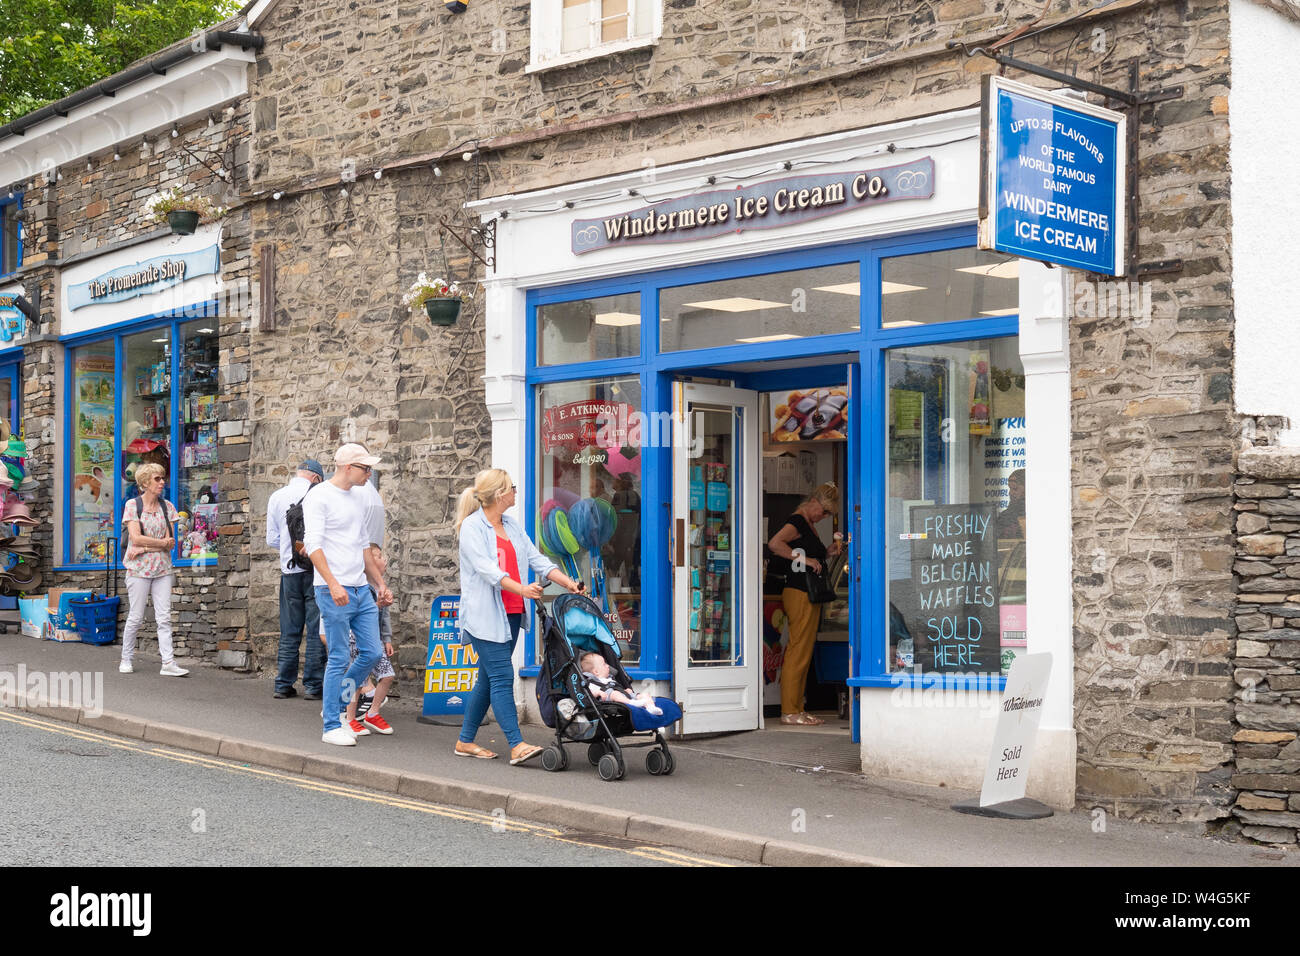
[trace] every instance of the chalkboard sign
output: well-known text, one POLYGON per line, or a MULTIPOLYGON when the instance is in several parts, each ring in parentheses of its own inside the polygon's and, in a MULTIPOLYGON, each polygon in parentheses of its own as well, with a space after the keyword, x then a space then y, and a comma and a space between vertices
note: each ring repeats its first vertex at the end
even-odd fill
POLYGON ((917 662, 925 671, 1001 673, 999 616, 997 586, 998 554, 993 505, 972 503, 957 505, 922 505, 911 508, 911 575, 920 609, 921 626, 915 630, 917 662))

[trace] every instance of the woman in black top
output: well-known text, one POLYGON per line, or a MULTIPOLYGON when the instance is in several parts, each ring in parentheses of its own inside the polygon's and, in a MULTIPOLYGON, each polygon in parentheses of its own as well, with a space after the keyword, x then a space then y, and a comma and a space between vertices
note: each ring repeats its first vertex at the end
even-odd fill
POLYGON ((782 599, 789 626, 790 635, 781 672, 782 724, 817 725, 825 722, 803 710, 804 694, 807 674, 820 621, 820 606, 809 602, 804 573, 804 565, 821 574, 826 558, 838 553, 841 544, 836 540, 829 552, 814 530, 815 525, 828 516, 839 513, 840 498, 838 488, 830 482, 819 487, 797 507, 789 519, 770 540, 768 545, 774 556, 769 562, 769 573, 787 576, 782 599))

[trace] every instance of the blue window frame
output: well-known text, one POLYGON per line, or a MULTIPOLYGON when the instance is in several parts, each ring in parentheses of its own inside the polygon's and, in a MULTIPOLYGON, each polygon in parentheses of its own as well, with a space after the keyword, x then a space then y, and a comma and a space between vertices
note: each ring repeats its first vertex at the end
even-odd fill
POLYGON ((22 228, 18 215, 22 208, 22 193, 13 193, 0 197, 0 277, 15 271, 21 267, 23 252, 22 228))
MULTIPOLYGON (((882 259, 975 246, 975 226, 961 226, 927 232, 811 248, 528 291, 526 340, 528 401, 524 511, 530 529, 538 506, 537 468, 538 448, 537 387, 550 383, 639 375, 645 413, 671 411, 673 377, 687 371, 776 359, 830 357, 843 364, 845 355, 857 355, 858 363, 849 363, 850 379, 861 390, 849 463, 850 503, 861 503, 861 515, 848 517, 856 541, 880 542, 884 533, 886 498, 886 352, 899 347, 1018 336, 1018 315, 978 315, 927 324, 882 328, 882 259), (860 320, 858 330, 796 339, 665 352, 659 349, 659 292, 664 288, 857 262, 860 320), (554 365, 538 364, 537 315, 538 306, 625 293, 640 293, 640 353, 629 357, 554 365)), ((858 547, 862 583, 856 603, 857 653, 850 686, 947 686, 1003 688, 1002 676, 962 677, 932 673, 916 676, 886 671, 888 614, 878 613, 885 599, 885 563, 879 547, 858 547)), ((670 601, 643 601, 640 667, 628 668, 632 678, 672 679, 670 601)), ((671 509, 671 450, 655 448, 642 456, 641 527, 651 529, 667 527, 671 509)), ((673 593, 665 535, 650 532, 642 537, 642 593, 664 595, 673 593)), ((525 639, 525 661, 531 664, 538 654, 533 631, 525 639)), ((520 672, 534 677, 539 669, 533 664, 520 672)), ((743 388, 745 376, 727 372, 743 388)))
MULTIPOLYGON (((193 361, 182 362, 187 327, 205 319, 212 323, 201 330, 216 339, 217 302, 205 302, 164 314, 149 316, 60 340, 65 347, 64 446, 62 450, 69 486, 65 494, 61 551, 62 564, 56 570, 104 570, 107 565, 107 536, 120 541, 123 529, 121 518, 126 501, 133 496, 134 488, 123 476, 124 458, 137 453, 124 453, 123 398, 129 395, 153 397, 153 392, 168 394, 155 405, 159 419, 155 432, 168 432, 167 457, 169 461, 167 496, 182 513, 194 508, 185 497, 178 497, 183 472, 189 471, 178 451, 198 422, 184 390, 193 379, 193 361), (105 520, 96 540, 106 542, 90 549, 96 556, 79 560, 74 553, 74 525, 78 494, 94 494, 98 503, 107 492, 112 496, 111 520, 105 520), (153 332, 166 342, 165 389, 136 381, 133 370, 127 368, 126 339, 153 332), (74 455, 74 442, 106 442, 109 431, 112 437, 105 461, 111 464, 111 489, 103 488, 103 480, 95 475, 94 491, 82 491, 92 484, 77 474, 78 449, 74 455), (73 411, 88 402, 99 409, 111 402, 111 422, 97 421, 81 439, 73 411), (94 395, 79 392, 79 378, 75 360, 95 346, 102 360, 98 369, 82 369, 82 382, 93 381, 102 391, 94 395), (111 398, 105 399, 99 382, 111 387, 111 398)), ((172 555, 174 565, 184 567, 216 565, 216 554, 205 551, 201 557, 182 557, 182 543, 179 539, 172 555)), ((213 450, 211 468, 215 474, 215 409, 207 402, 201 424, 211 424, 213 450)), ((213 389, 215 393, 215 366, 213 362, 213 389)))

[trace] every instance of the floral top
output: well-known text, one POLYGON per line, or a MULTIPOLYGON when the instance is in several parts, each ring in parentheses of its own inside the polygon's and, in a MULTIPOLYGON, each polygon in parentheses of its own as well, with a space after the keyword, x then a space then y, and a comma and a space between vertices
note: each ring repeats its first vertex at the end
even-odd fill
MULTIPOLYGON (((123 527, 132 521, 140 521, 142 535, 149 537, 164 538, 172 535, 171 526, 179 517, 170 501, 162 500, 159 507, 140 515, 139 510, 143 497, 136 497, 127 502, 123 516, 123 527)), ((158 551, 142 551, 137 548, 128 548, 122 563, 129 577, 146 578, 157 578, 172 574, 171 554, 158 551)))

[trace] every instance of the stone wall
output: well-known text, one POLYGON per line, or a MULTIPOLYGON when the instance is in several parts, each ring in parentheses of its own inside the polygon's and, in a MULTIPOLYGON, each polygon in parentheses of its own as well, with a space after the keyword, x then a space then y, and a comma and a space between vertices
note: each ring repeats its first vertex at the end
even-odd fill
POLYGON ((1235 772, 1230 783, 1240 791, 1232 808, 1235 827, 1244 837, 1267 844, 1295 844, 1300 833, 1300 641, 1300 487, 1300 449, 1265 447, 1241 453, 1236 486, 1236 561, 1233 569, 1240 579, 1233 678, 1236 688, 1235 772))
MULTIPOLYGON (((456 205, 449 185, 422 181, 414 171, 477 142, 490 196, 977 105, 981 75, 996 65, 944 49, 948 38, 979 44, 1043 14, 1042 4, 980 0, 916 3, 664 2, 665 34, 655 47, 528 75, 528 3, 484 0, 459 17, 368 1, 341 7, 283 2, 260 27, 267 37, 253 86, 253 178, 282 281, 275 334, 254 339, 254 446, 254 512, 301 454, 325 452, 338 436, 367 438, 400 464, 393 518, 403 524, 400 591, 407 638, 422 642, 427 597, 453 585, 447 517, 452 490, 488 459, 488 431, 478 379, 483 342, 477 317, 446 333, 403 318, 396 300, 408 276, 441 255, 430 209, 456 205), (314 388, 307 412, 288 383, 299 376, 314 388), (345 159, 363 176, 342 198, 345 159), (358 281, 379 294, 358 302, 358 281), (371 346, 340 348, 338 336, 371 346)), ((1228 9, 1225 0, 1149 0, 1049 30, 1014 44, 1012 55, 1124 89, 1130 60, 1137 60, 1144 91, 1182 84, 1183 97, 1141 108, 1139 261, 1182 258, 1182 270, 1146 278, 1135 299, 1152 307, 1099 310, 1115 299, 1094 284, 1091 312, 1079 307, 1071 324, 1076 683, 1080 799, 1131 817, 1210 821, 1231 812, 1233 535, 1232 313, 1227 161, 1228 9)), ((270 590, 253 608, 255 634, 272 633, 270 590)), ((1093 5, 1055 1, 1040 27, 1093 5)), ((254 581, 272 587, 274 569, 254 558, 254 581)), ((470 171, 454 158, 440 160, 448 177, 470 171)))
MULTIPOLYGON (((57 335, 58 267, 69 257, 107 251, 124 242, 168 233, 146 217, 143 204, 151 194, 177 184, 235 207, 222 221, 222 277, 228 291, 250 283, 249 211, 238 206, 238 187, 247 181, 248 103, 241 101, 181 126, 175 138, 167 127, 146 137, 147 149, 137 140, 105 151, 57 170, 51 183, 44 174, 27 183, 11 184, 24 192, 25 265, 19 278, 40 287, 42 313, 37 334, 24 349, 22 423, 31 439, 29 464, 37 484, 23 492, 42 524, 32 532, 43 553, 44 587, 105 588, 104 571, 53 571, 65 562, 62 547, 63 500, 54 501, 54 476, 63 450, 65 395, 55 393, 66 351, 53 340, 57 335), (214 176, 216 169, 230 171, 229 183, 214 176)), ((242 468, 226 468, 222 475, 223 501, 219 509, 224 523, 220 568, 178 568, 173 605, 174 640, 178 658, 215 661, 224 642, 242 639, 246 600, 223 571, 242 547, 246 571, 247 543, 238 519, 225 516, 241 513, 240 491, 246 487, 242 468), (237 606, 239 623, 222 632, 222 624, 237 606)), ((239 353, 241 328, 246 336, 247 316, 223 315, 220 332, 223 370, 239 353)), ((223 431, 239 420, 237 402, 245 386, 222 377, 223 431)), ((156 641, 153 620, 148 617, 139 634, 142 642, 156 641)), ((248 294, 228 296, 225 301, 237 305, 248 301, 248 294)), ((124 585, 119 632, 126 616, 124 585)))

